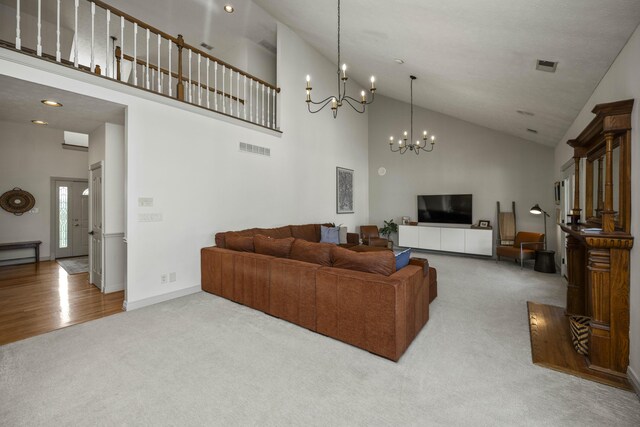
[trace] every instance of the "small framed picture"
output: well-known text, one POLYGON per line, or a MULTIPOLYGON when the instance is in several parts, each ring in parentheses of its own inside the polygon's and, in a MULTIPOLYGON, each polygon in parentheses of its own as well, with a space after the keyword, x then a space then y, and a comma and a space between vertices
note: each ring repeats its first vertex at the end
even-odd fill
POLYGON ((402 219, 402 224, 404 225, 408 225, 410 221, 410 217, 406 216, 403 216, 402 219))
POLYGON ((480 220, 479 223, 479 227, 482 228, 489 228, 490 226, 490 221, 488 220, 480 220))

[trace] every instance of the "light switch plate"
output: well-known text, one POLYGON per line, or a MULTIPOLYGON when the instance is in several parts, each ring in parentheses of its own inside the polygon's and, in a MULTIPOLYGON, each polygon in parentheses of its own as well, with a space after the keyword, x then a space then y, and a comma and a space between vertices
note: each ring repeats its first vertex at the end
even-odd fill
POLYGON ((141 207, 153 207, 153 198, 147 197, 141 197, 139 198, 138 199, 138 206, 141 207))

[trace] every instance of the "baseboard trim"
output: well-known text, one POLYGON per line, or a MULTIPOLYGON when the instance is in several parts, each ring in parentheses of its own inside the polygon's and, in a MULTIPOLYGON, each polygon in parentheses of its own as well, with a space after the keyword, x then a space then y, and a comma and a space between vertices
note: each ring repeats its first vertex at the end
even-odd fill
POLYGON ((627 371, 627 375, 630 383, 635 392, 640 399, 640 378, 631 367, 628 367, 627 371))
POLYGON ((181 297, 196 293, 201 291, 201 286, 197 285, 164 294, 135 301, 129 301, 125 300, 123 304, 123 308, 125 311, 129 311, 137 309, 162 302, 181 297))
MULTIPOLYGON (((35 256, 30 256, 32 257, 14 258, 4 259, 0 260, 0 266, 22 265, 23 264, 35 263, 35 256)), ((50 261, 50 257, 48 256, 45 257, 41 256, 39 262, 50 261)))

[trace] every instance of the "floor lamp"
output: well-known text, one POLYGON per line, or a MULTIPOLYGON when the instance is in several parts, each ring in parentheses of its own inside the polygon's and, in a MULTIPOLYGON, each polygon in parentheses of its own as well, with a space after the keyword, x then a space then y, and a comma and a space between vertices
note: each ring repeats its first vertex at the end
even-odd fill
POLYGON ((530 213, 533 214, 537 215, 544 214, 543 216, 544 226, 544 249, 546 252, 547 248, 547 231, 546 218, 550 216, 547 212, 540 208, 539 204, 537 204, 530 209, 530 213))

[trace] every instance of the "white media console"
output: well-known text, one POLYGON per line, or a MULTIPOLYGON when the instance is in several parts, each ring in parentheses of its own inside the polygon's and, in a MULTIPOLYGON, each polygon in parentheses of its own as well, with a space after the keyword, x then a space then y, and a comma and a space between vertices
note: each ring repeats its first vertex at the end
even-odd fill
POLYGON ((458 228, 443 226, 435 226, 419 225, 415 226, 399 225, 399 246, 422 249, 462 253, 489 256, 493 256, 493 231, 489 229, 458 228))

